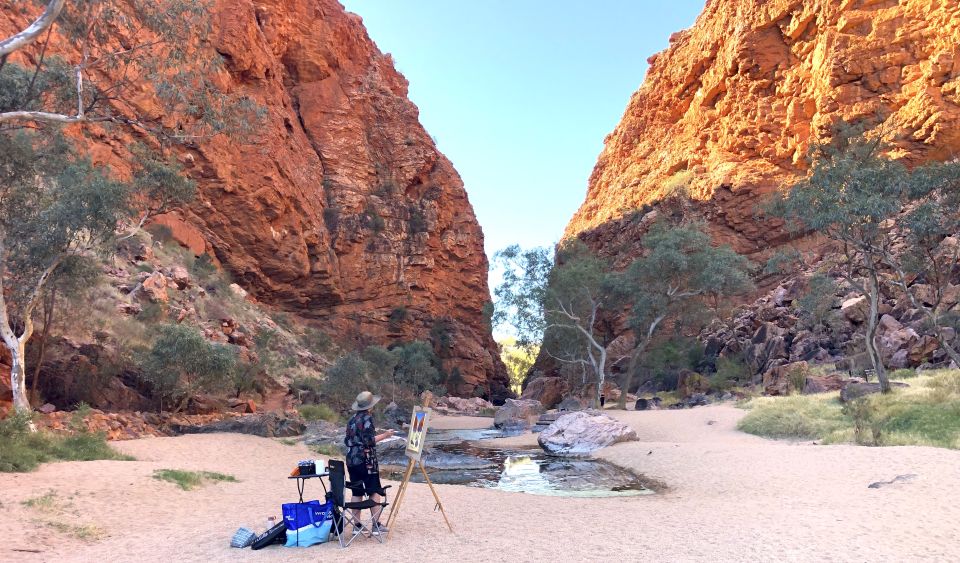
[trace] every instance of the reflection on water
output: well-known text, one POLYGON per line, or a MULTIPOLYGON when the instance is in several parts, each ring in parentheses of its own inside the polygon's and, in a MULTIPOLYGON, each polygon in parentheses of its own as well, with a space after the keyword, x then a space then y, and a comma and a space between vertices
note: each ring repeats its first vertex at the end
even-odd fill
MULTIPOLYGON (((550 456, 538 448, 510 448, 482 447, 465 441, 480 439, 474 436, 482 434, 484 438, 504 436, 497 429, 483 430, 442 430, 428 434, 428 446, 434 449, 433 457, 427 461, 430 478, 434 483, 462 485, 541 495, 591 497, 635 496, 654 493, 645 486, 641 476, 602 460, 550 456), (473 459, 481 463, 463 463, 468 459, 473 459)), ((401 479, 403 473, 396 468, 406 463, 401 457, 382 459, 383 469, 391 479, 401 479)), ((422 476, 415 471, 412 481, 423 482, 422 476)))

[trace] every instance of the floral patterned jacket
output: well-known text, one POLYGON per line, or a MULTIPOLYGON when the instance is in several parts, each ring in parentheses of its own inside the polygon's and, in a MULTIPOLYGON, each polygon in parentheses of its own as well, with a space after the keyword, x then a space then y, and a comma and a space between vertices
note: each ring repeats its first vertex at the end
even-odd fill
POLYGON ((367 411, 361 411, 354 414, 347 423, 345 443, 348 449, 346 457, 346 462, 348 466, 366 465, 368 473, 375 473, 379 472, 376 451, 376 435, 373 416, 367 411))

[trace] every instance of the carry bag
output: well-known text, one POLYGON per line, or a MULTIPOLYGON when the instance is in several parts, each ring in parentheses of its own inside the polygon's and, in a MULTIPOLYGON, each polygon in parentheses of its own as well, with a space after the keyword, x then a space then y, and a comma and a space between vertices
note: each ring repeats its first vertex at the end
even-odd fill
POLYGON ((273 544, 276 543, 284 543, 285 540, 286 526, 285 522, 280 522, 256 538, 250 547, 254 550, 258 550, 273 544))
POLYGON ((282 511, 287 530, 287 536, 286 547, 306 547, 328 541, 331 530, 333 518, 333 506, 331 502, 322 503, 318 500, 312 500, 302 503, 288 503, 282 505, 282 511))

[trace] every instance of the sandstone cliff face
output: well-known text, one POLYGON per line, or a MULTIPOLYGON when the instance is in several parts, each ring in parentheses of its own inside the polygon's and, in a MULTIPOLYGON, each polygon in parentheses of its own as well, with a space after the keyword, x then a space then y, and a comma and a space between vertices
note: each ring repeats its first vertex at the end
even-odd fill
MULTIPOLYGON (((368 37, 359 16, 347 13, 336 0, 216 0, 211 45, 227 62, 217 81, 223 91, 247 95, 266 110, 253 138, 241 141, 223 135, 183 151, 179 157, 199 183, 200 196, 193 206, 158 218, 195 252, 210 252, 257 299, 318 320, 325 331, 358 344, 427 338, 432 328, 449 333, 448 368, 458 367, 466 381, 462 393, 476 385, 507 382, 483 311, 489 297, 482 233, 458 175, 419 123, 417 107, 407 99, 407 82, 368 37)), ((109 133, 98 137, 98 161, 122 168, 130 138, 109 133)), ((21 28, 28 17, 6 9, 0 19, 0 33, 21 28)), ((71 49, 55 38, 52 49, 71 49)))
POLYGON ((766 225, 755 220, 755 209, 765 195, 794 181, 805 173, 807 147, 840 119, 889 117, 887 124, 899 157, 914 161, 952 157, 960 148, 960 3, 931 0, 710 0, 692 28, 672 35, 669 49, 651 57, 646 80, 630 101, 620 124, 609 136, 590 179, 586 200, 567 227, 566 236, 583 235, 586 240, 623 242, 624 216, 676 189, 688 189, 708 220, 715 240, 733 245, 739 252, 752 254, 784 241, 766 225))

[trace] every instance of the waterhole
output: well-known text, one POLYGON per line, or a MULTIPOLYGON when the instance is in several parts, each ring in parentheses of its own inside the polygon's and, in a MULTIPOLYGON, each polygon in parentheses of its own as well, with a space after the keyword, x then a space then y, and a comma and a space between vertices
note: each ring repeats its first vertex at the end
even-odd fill
MULTIPOLYGON (((472 429, 468 430, 432 430, 428 432, 427 447, 430 451, 423 456, 431 481, 442 484, 453 484, 540 495, 579 497, 611 497, 653 494, 648 482, 642 476, 602 460, 587 458, 569 458, 550 456, 540 448, 498 447, 488 442, 483 445, 471 443, 475 440, 503 437, 508 435, 497 429, 472 429)), ((401 480, 406 460, 401 450, 383 456, 381 460, 382 470, 389 479, 401 480)), ((423 483, 423 476, 415 471, 411 480, 423 483)))

